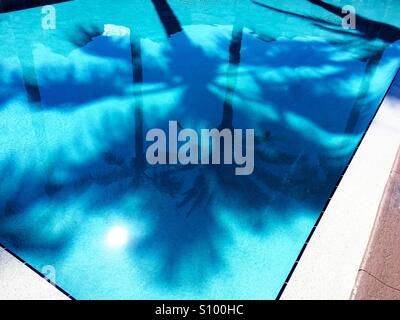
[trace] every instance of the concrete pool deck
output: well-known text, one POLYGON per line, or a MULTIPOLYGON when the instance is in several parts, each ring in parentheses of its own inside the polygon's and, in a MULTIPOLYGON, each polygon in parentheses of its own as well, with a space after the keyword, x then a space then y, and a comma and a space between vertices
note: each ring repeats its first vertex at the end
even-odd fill
MULTIPOLYGON (((358 277, 364 278, 368 275, 358 272, 366 267, 362 264, 364 254, 369 242, 385 188, 392 174, 393 163, 400 145, 400 73, 398 72, 379 109, 327 207, 306 243, 301 255, 293 268, 280 299, 287 300, 301 299, 324 300, 347 300, 351 298, 361 298, 352 291, 358 277)), ((380 266, 389 270, 385 263, 391 259, 386 259, 391 254, 386 247, 377 247, 377 250, 383 250, 377 258, 385 260, 379 262, 380 266)), ((395 273, 396 280, 383 278, 378 280, 393 283, 399 288, 399 268, 395 273)), ((382 272, 366 268, 372 272, 377 272, 375 277, 383 276, 382 272)), ((391 237, 389 241, 395 241, 400 231, 396 230, 397 234, 391 237)), ((388 204, 393 206, 393 201, 388 204)))
POLYGON ((382 199, 369 244, 366 251, 357 279, 352 295, 352 299, 357 300, 366 300, 368 299, 381 300, 393 299, 400 300, 400 267, 399 263, 400 259, 400 158, 400 148, 382 199))

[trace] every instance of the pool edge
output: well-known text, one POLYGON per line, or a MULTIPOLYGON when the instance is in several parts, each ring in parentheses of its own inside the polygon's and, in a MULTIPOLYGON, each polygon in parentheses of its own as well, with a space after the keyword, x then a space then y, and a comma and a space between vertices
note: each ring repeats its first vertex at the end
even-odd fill
POLYGON ((400 124, 400 69, 399 69, 380 104, 375 115, 360 142, 344 173, 326 206, 319 217, 278 295, 276 299, 287 300, 309 299, 316 300, 346 300, 350 298, 371 233, 385 186, 389 177, 400 142, 400 128, 394 126, 397 120, 400 124))
POLYGON ((2 255, 2 259, 0 262, 0 270, 5 272, 1 275, 6 279, 2 279, 4 287, 2 287, 2 294, 0 294, 0 300, 74 300, 76 299, 55 283, 51 282, 40 272, 1 243, 0 244, 0 255, 2 255))

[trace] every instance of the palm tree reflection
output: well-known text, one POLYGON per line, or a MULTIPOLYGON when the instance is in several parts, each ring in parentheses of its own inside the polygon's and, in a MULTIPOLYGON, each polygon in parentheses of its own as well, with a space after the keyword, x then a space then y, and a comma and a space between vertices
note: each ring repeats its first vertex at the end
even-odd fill
MULTIPOLYGON (((366 18, 359 14, 357 14, 355 28, 366 40, 366 46, 372 50, 366 60, 365 72, 360 86, 359 93, 350 112, 350 113, 345 130, 346 133, 353 133, 363 112, 368 104, 368 95, 370 92, 371 86, 371 82, 377 70, 384 52, 392 44, 400 39, 400 29, 396 27, 386 23, 376 21, 366 18), (375 40, 379 40, 382 42, 375 47, 375 48, 369 43, 375 40)), ((330 12, 339 17, 343 17, 342 9, 321 0, 307 0, 310 2, 330 12)), ((385 14, 389 10, 389 6, 385 8, 385 14)))

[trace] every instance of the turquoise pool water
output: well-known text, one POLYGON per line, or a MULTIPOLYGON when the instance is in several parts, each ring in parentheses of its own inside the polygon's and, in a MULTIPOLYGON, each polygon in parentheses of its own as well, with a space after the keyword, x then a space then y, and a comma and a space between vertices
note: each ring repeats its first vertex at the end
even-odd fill
POLYGON ((12 7, 9 1, 1 0, 4 13, 0 14, 0 129, 0 242, 78 299, 275 299, 302 247, 339 180, 400 65, 400 4, 396 1, 261 1, 230 0, 206 1, 74 0, 55 4, 55 29, 42 29, 42 7, 12 7), (184 128, 254 128, 256 137, 254 173, 248 176, 236 176, 231 165, 149 166, 144 158, 146 132, 152 128, 167 128, 169 120, 176 120, 184 128), (351 3, 357 10, 357 30, 342 29, 341 7, 351 3))

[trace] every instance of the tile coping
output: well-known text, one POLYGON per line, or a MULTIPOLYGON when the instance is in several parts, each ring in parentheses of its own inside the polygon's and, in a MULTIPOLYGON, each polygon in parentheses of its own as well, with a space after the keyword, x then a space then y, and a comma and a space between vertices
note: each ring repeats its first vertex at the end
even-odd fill
POLYGON ((29 264, 24 261, 0 243, 0 281, 1 285, 0 300, 74 300, 74 298, 54 283, 51 282, 29 264))

